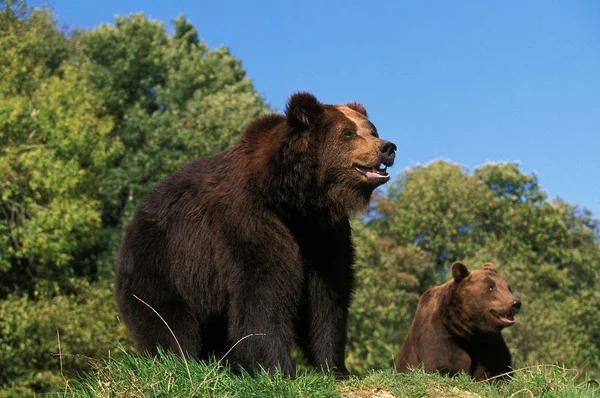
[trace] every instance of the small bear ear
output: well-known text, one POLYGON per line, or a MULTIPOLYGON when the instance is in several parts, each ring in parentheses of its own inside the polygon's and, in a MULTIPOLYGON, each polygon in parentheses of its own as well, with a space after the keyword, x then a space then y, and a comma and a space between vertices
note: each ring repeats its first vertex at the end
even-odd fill
POLYGON ((305 92, 298 92, 291 96, 288 102, 285 113, 286 115, 288 125, 295 131, 305 131, 318 122, 323 112, 323 106, 312 94, 305 92))
POLYGON ((466 266, 461 262, 454 262, 452 266, 452 275, 456 283, 460 282, 469 275, 469 272, 466 266))
POLYGON ((361 104, 355 102, 351 102, 351 103, 346 104, 347 107, 355 111, 360 113, 366 117, 368 117, 367 111, 365 107, 361 104))
POLYGON ((483 270, 484 270, 496 273, 496 268, 494 264, 490 262, 488 262, 483 265, 483 270))

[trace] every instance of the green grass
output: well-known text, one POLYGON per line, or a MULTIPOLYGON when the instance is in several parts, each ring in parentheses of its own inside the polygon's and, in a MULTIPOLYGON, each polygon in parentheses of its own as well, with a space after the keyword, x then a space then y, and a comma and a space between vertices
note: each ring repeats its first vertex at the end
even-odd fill
POLYGON ((331 376, 308 370, 300 370, 297 378, 291 379, 278 374, 271 376, 261 371, 253 377, 247 374, 237 376, 232 374, 227 367, 217 363, 188 362, 189 374, 185 363, 176 355, 164 354, 158 359, 130 354, 120 355, 119 360, 111 360, 96 364, 95 371, 84 374, 74 381, 66 383, 62 391, 43 395, 65 397, 226 397, 338 397, 358 398, 375 397, 381 398, 404 397, 555 397, 599 397, 600 391, 597 386, 589 383, 580 384, 573 381, 574 372, 554 366, 532 367, 517 371, 505 382, 475 382, 466 375, 460 375, 452 378, 415 371, 409 374, 397 374, 392 371, 375 371, 363 378, 355 378, 337 383, 331 376))

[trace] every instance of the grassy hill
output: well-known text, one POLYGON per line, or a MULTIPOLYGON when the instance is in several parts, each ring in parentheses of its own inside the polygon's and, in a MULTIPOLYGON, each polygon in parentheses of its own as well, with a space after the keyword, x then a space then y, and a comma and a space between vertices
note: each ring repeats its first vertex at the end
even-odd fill
POLYGON ((74 381, 66 382, 62 391, 53 393, 52 396, 76 397, 288 397, 337 397, 360 398, 373 397, 382 398, 407 397, 599 397, 600 393, 597 382, 575 383, 576 371, 550 365, 525 368, 514 372, 506 382, 475 382, 465 375, 452 378, 415 371, 408 375, 397 374, 390 370, 373 372, 363 378, 355 378, 337 383, 333 378, 322 373, 302 369, 294 380, 278 374, 270 376, 263 372, 252 377, 246 374, 239 376, 232 375, 228 368, 218 363, 189 362, 185 363, 177 356, 165 354, 158 359, 128 354, 123 354, 117 359, 94 363, 94 371, 82 375, 74 381))

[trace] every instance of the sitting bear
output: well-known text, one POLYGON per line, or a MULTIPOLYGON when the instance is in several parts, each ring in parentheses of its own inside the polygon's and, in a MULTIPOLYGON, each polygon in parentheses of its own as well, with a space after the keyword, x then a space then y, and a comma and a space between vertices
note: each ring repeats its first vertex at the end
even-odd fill
POLYGON ((510 371, 511 355, 501 334, 501 330, 515 323, 514 316, 521 309, 521 301, 515 298, 508 281, 497 273, 494 265, 490 263, 484 264, 483 269, 469 272, 466 266, 459 261, 452 265, 452 280, 426 291, 419 300, 415 317, 395 362, 396 372, 406 373, 409 369, 423 365, 425 371, 430 372, 438 371, 452 375, 461 371, 470 374, 475 380, 484 380, 510 371))
POLYGON ((333 105, 321 104, 312 94, 301 92, 290 96, 284 115, 270 114, 258 118, 247 127, 237 143, 223 152, 195 160, 157 184, 137 209, 125 232, 118 258, 115 284, 118 307, 139 351, 157 354, 157 346, 179 353, 179 348, 169 330, 152 309, 162 316, 173 332, 186 355, 199 359, 220 358, 230 350, 227 360, 236 364, 235 369, 257 369, 259 365, 272 372, 278 365, 285 374, 294 374, 295 368, 290 353, 291 346, 296 343, 313 367, 332 370, 338 378, 349 376, 344 361, 348 309, 354 282, 353 264, 354 256, 349 215, 365 209, 375 188, 390 180, 386 168, 394 163, 396 145, 380 138, 364 107, 359 104, 333 105))

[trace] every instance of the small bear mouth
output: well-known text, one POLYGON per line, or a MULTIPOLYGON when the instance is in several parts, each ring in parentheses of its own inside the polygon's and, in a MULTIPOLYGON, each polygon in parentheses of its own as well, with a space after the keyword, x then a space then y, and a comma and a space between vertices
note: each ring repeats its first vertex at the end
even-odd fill
POLYGON ((511 313, 503 314, 493 310, 490 311, 503 325, 508 326, 512 325, 516 322, 514 318, 514 314, 511 313))
POLYGON ((390 178, 390 176, 387 172, 387 166, 382 163, 377 164, 379 165, 373 166, 366 166, 355 164, 353 166, 357 171, 364 175, 367 179, 372 180, 386 180, 390 178))

